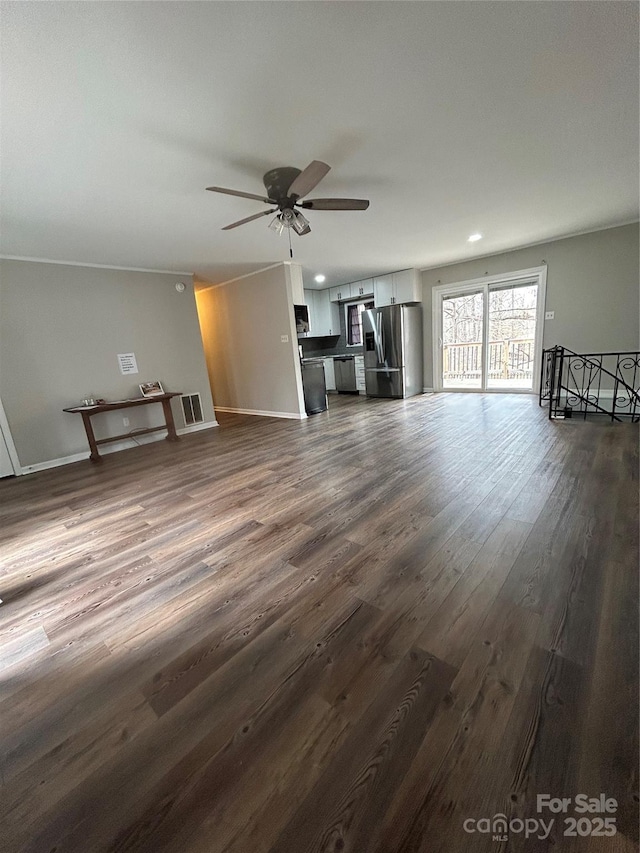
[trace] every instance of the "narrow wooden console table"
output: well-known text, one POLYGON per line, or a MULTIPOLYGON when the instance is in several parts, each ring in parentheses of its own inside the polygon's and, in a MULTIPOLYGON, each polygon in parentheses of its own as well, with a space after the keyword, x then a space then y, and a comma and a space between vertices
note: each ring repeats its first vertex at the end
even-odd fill
POLYGON ((101 457, 97 446, 104 444, 166 429, 168 433, 166 439, 170 441, 178 441, 170 401, 174 396, 179 396, 181 392, 172 392, 153 396, 113 402, 104 402, 89 406, 80 406, 65 408, 64 412, 81 414, 91 452, 90 456, 91 462, 101 462, 101 457), (133 432, 99 439, 95 438, 91 421, 92 415, 138 406, 147 405, 161 402, 165 419, 165 424, 160 426, 141 429, 137 429, 133 432))

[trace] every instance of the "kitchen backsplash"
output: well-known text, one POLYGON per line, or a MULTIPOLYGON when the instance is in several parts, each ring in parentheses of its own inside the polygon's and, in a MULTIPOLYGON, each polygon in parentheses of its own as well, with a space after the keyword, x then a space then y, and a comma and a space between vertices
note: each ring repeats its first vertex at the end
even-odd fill
POLYGON ((342 305, 340 307, 340 323, 341 333, 337 340, 335 336, 331 337, 317 337, 299 338, 297 343, 302 344, 303 350, 304 357, 322 357, 347 354, 354 355, 359 355, 363 354, 364 350, 362 346, 347 346, 345 312, 342 305))

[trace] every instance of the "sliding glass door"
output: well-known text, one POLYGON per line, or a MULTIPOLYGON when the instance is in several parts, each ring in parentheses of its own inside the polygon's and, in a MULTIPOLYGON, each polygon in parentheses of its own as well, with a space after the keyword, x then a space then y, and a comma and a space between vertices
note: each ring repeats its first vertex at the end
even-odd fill
POLYGON ((482 389, 483 359, 484 297, 482 290, 464 294, 447 296, 442 299, 442 384, 445 389, 465 388, 482 389))
POLYGON ((489 288, 488 323, 488 367, 486 377, 486 387, 490 389, 504 389, 533 390, 535 342, 538 285, 530 283, 523 283, 499 287, 489 288))
POLYGON ((541 290, 541 279, 537 276, 516 280, 502 281, 496 280, 484 284, 474 283, 434 288, 434 307, 438 311, 434 328, 438 336, 439 346, 436 361, 437 369, 436 386, 444 390, 509 391, 533 391, 537 384, 542 336, 542 315, 544 307, 544 294, 541 290))

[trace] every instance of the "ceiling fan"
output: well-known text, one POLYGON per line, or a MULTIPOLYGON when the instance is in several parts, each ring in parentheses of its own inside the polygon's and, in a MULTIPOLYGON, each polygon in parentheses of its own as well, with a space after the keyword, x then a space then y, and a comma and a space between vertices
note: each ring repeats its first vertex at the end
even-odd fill
POLYGON ((361 199, 332 198, 300 200, 313 190, 329 171, 331 167, 320 161, 313 160, 303 171, 293 167, 281 167, 270 170, 262 177, 266 190, 266 196, 248 193, 220 187, 208 187, 206 190, 256 200, 276 206, 225 226, 222 230, 230 230, 251 221, 278 212, 269 227, 279 234, 292 229, 301 236, 310 233, 310 223, 296 208, 312 210, 367 210, 370 201, 361 199))

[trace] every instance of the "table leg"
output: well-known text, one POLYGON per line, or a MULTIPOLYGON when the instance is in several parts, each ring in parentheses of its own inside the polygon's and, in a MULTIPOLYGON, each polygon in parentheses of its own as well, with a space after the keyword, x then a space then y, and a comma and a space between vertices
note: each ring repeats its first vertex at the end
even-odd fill
POLYGON ((89 412, 85 412, 81 412, 86 433, 91 452, 90 455, 90 460, 93 462, 102 462, 95 439, 91 421, 91 416, 89 412))
POLYGON ((176 432, 170 399, 163 399, 162 403, 164 415, 168 433, 166 439, 170 441, 175 441, 179 439, 176 432))

